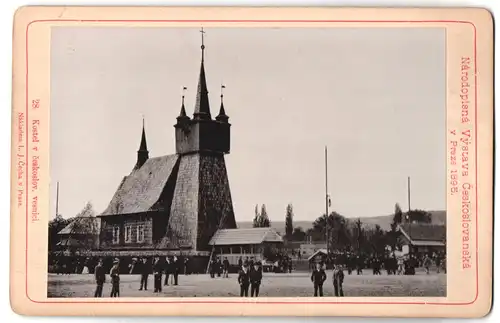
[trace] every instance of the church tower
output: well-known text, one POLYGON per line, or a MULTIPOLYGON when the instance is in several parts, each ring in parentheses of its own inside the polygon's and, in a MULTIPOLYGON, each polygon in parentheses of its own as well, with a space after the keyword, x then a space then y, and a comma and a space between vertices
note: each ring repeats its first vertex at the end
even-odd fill
MULTIPOLYGON (((229 153, 230 149, 230 127, 229 118, 226 114, 224 108, 221 94, 221 106, 219 114, 214 120, 211 115, 204 64, 204 52, 205 48, 203 40, 204 31, 202 29, 201 62, 194 112, 192 119, 187 116, 184 104, 184 96, 183 96, 180 114, 177 118, 177 123, 175 124, 176 140, 176 153, 181 155, 202 152, 220 155, 229 153)), ((221 85, 221 90, 225 87, 221 85)))
POLYGON ((187 115, 183 94, 180 112, 175 125, 176 151, 180 158, 177 183, 175 189, 172 210, 176 210, 170 216, 168 232, 176 232, 177 237, 181 236, 185 243, 192 246, 198 251, 210 251, 209 241, 217 230, 236 228, 236 224, 224 156, 230 152, 230 126, 229 119, 224 107, 222 90, 226 87, 221 84, 221 103, 218 115, 212 118, 205 74, 205 56, 204 33, 202 28, 201 62, 194 111, 192 118, 187 115), (180 197, 189 195, 189 199, 180 197))
POLYGON ((149 159, 149 153, 147 147, 146 136, 145 132, 144 117, 143 120, 142 135, 139 149, 137 152, 137 161, 135 166, 133 170, 138 169, 149 159))

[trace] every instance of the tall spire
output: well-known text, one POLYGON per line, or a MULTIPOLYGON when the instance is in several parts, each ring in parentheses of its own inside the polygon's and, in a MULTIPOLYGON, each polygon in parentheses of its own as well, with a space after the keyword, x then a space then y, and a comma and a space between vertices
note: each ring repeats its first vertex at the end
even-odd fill
POLYGON ((225 90, 225 85, 221 85, 221 93, 220 98, 221 96, 221 101, 220 110, 218 115, 216 118, 217 121, 223 122, 227 122, 229 118, 226 114, 224 107, 223 100, 224 96, 223 91, 224 88, 225 90))
POLYGON ((134 169, 138 169, 139 168, 147 161, 149 157, 149 153, 147 147, 146 137, 145 130, 145 124, 144 117, 143 115, 142 124, 142 133, 140 145, 139 149, 137 152, 137 162, 134 168, 134 169))
POLYGON ((204 41, 204 37, 205 31, 201 27, 202 42, 201 49, 202 53, 201 62, 200 72, 196 98, 194 114, 194 119, 211 119, 211 116, 209 104, 208 93, 205 74, 204 63, 204 52, 205 48, 204 41))
POLYGON ((183 87, 182 101, 180 113, 178 117, 177 118, 178 122, 185 120, 189 120, 190 118, 187 116, 185 108, 185 92, 187 89, 187 87, 183 87))
POLYGON ((142 123, 142 134, 140 146, 139 151, 143 151, 148 152, 146 139, 145 128, 145 121, 143 116, 142 123))

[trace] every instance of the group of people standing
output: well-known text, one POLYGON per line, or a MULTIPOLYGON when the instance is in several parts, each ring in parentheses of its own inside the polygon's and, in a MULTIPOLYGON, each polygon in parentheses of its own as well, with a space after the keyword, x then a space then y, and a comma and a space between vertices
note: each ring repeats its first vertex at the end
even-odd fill
MULTIPOLYGON (((135 259, 129 267, 128 271, 130 274, 139 272, 141 277, 139 290, 148 290, 148 282, 149 276, 152 272, 154 276, 154 292, 157 293, 162 292, 162 286, 166 286, 170 284, 174 285, 178 285, 178 278, 180 270, 180 263, 176 256, 171 257, 169 256, 163 260, 156 256, 153 261, 153 265, 149 264, 147 258, 135 259), (162 279, 165 274, 165 278, 162 285, 162 279)), ((118 259, 114 259, 112 268, 109 273, 112 286, 110 297, 120 297, 120 262, 118 259)), ((96 289, 93 297, 102 297, 103 287, 106 280, 106 271, 103 265, 103 260, 99 259, 97 265, 94 270, 94 274, 96 283, 96 289)))
MULTIPOLYGON (((323 287, 324 283, 327 279, 326 271, 325 270, 325 266, 321 263, 316 263, 316 267, 312 272, 311 276, 311 280, 313 284, 314 290, 314 297, 320 296, 321 298, 323 295, 323 287)), ((336 264, 334 267, 332 275, 332 284, 333 282, 335 296, 340 297, 344 296, 343 288, 344 274, 343 270, 340 265, 336 264)))
MULTIPOLYGON (((163 286, 169 286, 169 278, 172 285, 178 285, 178 278, 180 269, 179 265, 179 261, 176 256, 167 256, 163 262, 161 261, 160 257, 156 256, 153 262, 154 288, 154 293, 158 293, 162 292, 162 278, 163 274, 165 274, 165 278, 163 284, 163 286)), ((140 290, 142 290, 143 285, 142 282, 144 279, 145 283, 145 290, 147 290, 147 276, 144 272, 141 279, 141 286, 140 290)))
POLYGON ((374 275, 381 275, 384 268, 388 275, 415 275, 416 268, 423 267, 428 275, 430 273, 430 269, 434 263, 435 264, 437 273, 440 273, 442 269, 446 274, 446 257, 442 254, 408 254, 404 256, 396 256, 395 254, 379 255, 373 255, 366 256, 349 253, 346 254, 338 255, 331 257, 326 261, 329 263, 338 263, 344 265, 349 275, 356 271, 357 275, 362 275, 364 269, 371 269, 374 275))
POLYGON ((250 293, 251 297, 258 297, 263 276, 262 271, 261 263, 257 262, 251 263, 247 261, 243 262, 238 274, 238 282, 240 286, 240 297, 248 297, 249 286, 250 288, 250 293))
POLYGON ((223 278, 229 278, 229 270, 230 264, 226 256, 222 262, 221 261, 219 257, 216 258, 212 258, 209 263, 209 273, 211 278, 215 278, 216 274, 218 276, 216 277, 221 277, 221 273, 223 278))
MULTIPOLYGON (((95 266, 94 274, 96 282, 96 289, 93 297, 102 297, 103 289, 104 284, 106 280, 106 271, 103 266, 103 262, 100 258, 96 267, 95 266)), ((111 279, 111 283, 112 285, 110 297, 120 297, 120 284, 119 265, 119 261, 120 260, 116 259, 113 261, 113 265, 109 274, 111 279)))

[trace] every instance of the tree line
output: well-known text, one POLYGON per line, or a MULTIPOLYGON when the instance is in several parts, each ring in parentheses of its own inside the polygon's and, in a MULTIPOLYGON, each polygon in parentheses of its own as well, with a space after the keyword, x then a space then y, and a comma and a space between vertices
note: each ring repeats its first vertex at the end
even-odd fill
MULTIPOLYGON (((284 237, 286 241, 292 241, 301 242, 309 240, 316 242, 323 242, 327 241, 329 249, 333 251, 348 251, 369 254, 374 253, 379 254, 383 254, 389 245, 393 251, 400 248, 398 226, 404 223, 432 223, 432 214, 424 210, 415 209, 404 213, 396 202, 389 231, 382 229, 380 225, 370 226, 364 225, 360 217, 354 221, 334 211, 328 215, 324 214, 316 219, 312 224, 312 228, 305 231, 302 227, 295 227, 293 223, 294 212, 292 204, 288 204, 286 208, 285 219, 285 231, 284 237)), ((253 227, 270 227, 271 223, 264 204, 262 205, 260 213, 256 205, 253 227)))

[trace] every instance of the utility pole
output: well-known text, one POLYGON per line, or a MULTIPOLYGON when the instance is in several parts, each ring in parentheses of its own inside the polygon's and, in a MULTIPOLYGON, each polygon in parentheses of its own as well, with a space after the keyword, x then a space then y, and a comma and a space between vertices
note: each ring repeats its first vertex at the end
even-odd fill
MULTIPOLYGON (((408 221, 408 233, 410 237, 410 240, 411 240, 411 230, 412 225, 411 216, 411 187, 410 176, 408 176, 407 185, 408 203, 408 213, 407 217, 408 221)), ((410 245, 409 243, 410 249, 409 248, 410 255, 412 252, 412 245, 411 241, 410 241, 410 245)))
POLYGON ((58 210, 59 202, 58 203, 59 199, 59 182, 57 182, 56 198, 56 218, 57 218, 59 214, 58 210))
POLYGON ((329 226, 329 206, 328 185, 328 157, 327 146, 325 146, 325 195, 326 225, 326 242, 327 258, 329 255, 329 226))
POLYGON ((407 188, 408 192, 408 212, 412 211, 411 210, 411 194, 410 190, 411 190, 410 182, 410 178, 408 175, 408 184, 407 182, 408 190, 407 188))

